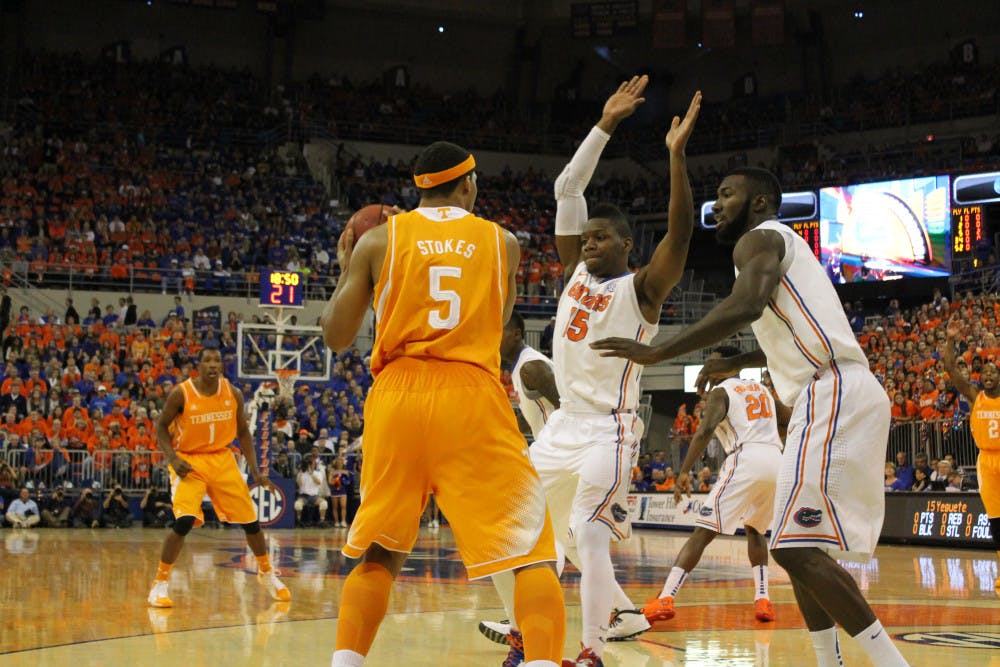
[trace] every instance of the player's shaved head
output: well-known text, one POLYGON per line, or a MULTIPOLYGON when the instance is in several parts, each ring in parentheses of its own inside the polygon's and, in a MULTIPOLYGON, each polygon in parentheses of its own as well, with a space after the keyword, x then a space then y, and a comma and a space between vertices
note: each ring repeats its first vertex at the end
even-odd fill
POLYGON ((747 195, 751 199, 762 195, 766 198, 770 207, 775 213, 779 210, 782 199, 782 193, 780 183, 774 174, 767 170, 753 167, 740 167, 729 172, 728 176, 742 176, 746 184, 747 195))
POLYGON ((513 310, 510 317, 506 323, 505 328, 514 331, 520 332, 523 336, 525 329, 524 318, 517 310, 513 310))
POLYGON ((740 349, 731 345, 721 345, 723 346, 718 346, 713 349, 713 353, 718 354, 720 358, 727 358, 737 356, 742 353, 740 349))

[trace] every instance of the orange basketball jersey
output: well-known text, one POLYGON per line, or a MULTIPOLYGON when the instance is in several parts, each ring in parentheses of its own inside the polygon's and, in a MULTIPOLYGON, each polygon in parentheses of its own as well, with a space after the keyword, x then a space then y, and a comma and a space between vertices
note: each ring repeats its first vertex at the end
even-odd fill
POLYGON ((229 382, 224 378, 220 378, 218 391, 213 396, 204 396, 195 388, 193 379, 186 380, 178 386, 185 397, 182 411, 175 419, 172 425, 174 429, 174 449, 179 453, 208 453, 225 449, 235 440, 237 433, 237 402, 229 382))
POLYGON ((377 325, 371 365, 374 374, 399 357, 465 362, 479 366, 494 376, 499 376, 499 347, 503 323, 503 306, 507 292, 507 268, 506 247, 501 229, 496 223, 477 217, 458 207, 419 208, 393 217, 388 221, 388 246, 379 278, 373 293, 377 325))
POLYGON ((981 391, 977 397, 970 414, 970 426, 974 440, 979 449, 985 451, 1000 451, 1000 397, 992 399, 986 396, 985 392, 981 391))

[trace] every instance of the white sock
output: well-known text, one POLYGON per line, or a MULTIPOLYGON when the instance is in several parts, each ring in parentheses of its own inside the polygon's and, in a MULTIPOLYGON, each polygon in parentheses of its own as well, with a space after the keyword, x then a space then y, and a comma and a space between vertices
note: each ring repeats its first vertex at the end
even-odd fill
POLYGON ((673 567, 659 596, 660 598, 669 597, 675 597, 686 579, 688 572, 679 567, 673 567))
POLYGON ((755 584, 755 601, 762 598, 768 598, 768 567, 765 565, 760 565, 752 567, 755 584))
POLYGON ((613 605, 614 570, 610 555, 610 531, 603 525, 588 523, 583 525, 577 533, 577 549, 582 563, 580 591, 582 614, 582 643, 585 648, 590 648, 599 657, 603 655, 609 620, 613 605))
POLYGON ((334 652, 331 667, 363 667, 365 656, 350 650, 338 650, 334 652))
POLYGON ((505 610, 506 616, 510 623, 512 630, 519 630, 514 613, 514 595, 515 577, 513 571, 507 571, 496 574, 491 577, 498 594, 502 601, 505 610))
POLYGON ((559 667, 555 662, 543 660, 533 660, 533 661, 522 663, 522 667, 559 667))
POLYGON ((833 626, 824 630, 810 632, 817 658, 818 667, 843 667, 843 662, 840 654, 837 630, 837 626, 833 626))
POLYGON ((755 667, 769 667, 769 643, 755 642, 755 661, 754 663, 755 667))
POLYGON ((908 663, 896 647, 888 633, 884 629, 881 623, 877 619, 870 626, 853 637, 859 644, 873 664, 883 667, 908 667, 908 663))

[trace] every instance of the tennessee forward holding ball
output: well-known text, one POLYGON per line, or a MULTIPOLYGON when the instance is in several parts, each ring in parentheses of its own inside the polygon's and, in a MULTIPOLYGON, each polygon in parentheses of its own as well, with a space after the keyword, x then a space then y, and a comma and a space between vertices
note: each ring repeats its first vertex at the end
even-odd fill
POLYGON ((377 323, 371 366, 375 379, 365 406, 365 461, 360 480, 362 501, 343 550, 345 556, 363 559, 345 580, 340 603, 333 667, 362 666, 386 611, 392 585, 415 541, 423 508, 431 490, 447 515, 470 578, 481 578, 511 570, 515 572, 515 614, 524 636, 525 667, 557 667, 566 633, 563 597, 553 565, 556 554, 542 486, 532 466, 500 379, 500 335, 515 301, 515 271, 521 254, 515 237, 494 223, 471 214, 477 191, 474 156, 454 143, 436 142, 424 150, 416 160, 414 180, 422 195, 417 210, 393 215, 387 224, 370 228, 355 244, 356 232, 349 224, 337 244, 342 276, 321 318, 326 346, 338 352, 352 343, 373 297, 377 323))

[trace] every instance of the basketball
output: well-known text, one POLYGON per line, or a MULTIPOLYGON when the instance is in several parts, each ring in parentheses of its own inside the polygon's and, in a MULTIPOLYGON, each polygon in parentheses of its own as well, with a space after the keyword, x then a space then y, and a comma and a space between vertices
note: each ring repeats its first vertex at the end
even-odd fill
POLYGON ((345 230, 350 228, 354 230, 355 238, 356 243, 366 231, 374 227, 386 222, 389 216, 393 215, 395 212, 391 207, 378 204, 372 204, 364 207, 355 212, 348 221, 345 230))

